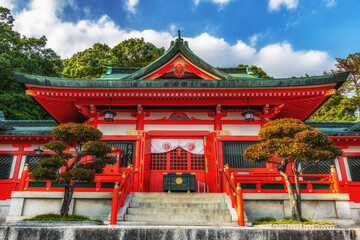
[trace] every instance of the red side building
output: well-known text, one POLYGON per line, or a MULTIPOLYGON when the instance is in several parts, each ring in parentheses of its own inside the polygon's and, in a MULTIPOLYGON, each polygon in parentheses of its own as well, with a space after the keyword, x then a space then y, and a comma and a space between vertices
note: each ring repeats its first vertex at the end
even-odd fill
MULTIPOLYGON (((190 51, 188 44, 179 37, 171 45, 165 54, 145 68, 121 68, 109 67, 107 73, 99 79, 65 79, 14 73, 15 79, 26 88, 27 95, 31 96, 51 114, 56 121, 30 121, 0 120, 0 200, 9 199, 12 191, 17 190, 25 163, 30 164, 30 171, 36 167, 39 160, 52 153, 44 151, 39 155, 33 151, 51 139, 51 131, 58 123, 75 122, 92 125, 103 132, 103 139, 109 145, 125 151, 114 166, 108 166, 103 174, 96 176, 94 183, 78 183, 74 191, 112 191, 113 184, 121 178, 121 174, 128 163, 132 163, 139 173, 135 175, 131 190, 135 192, 160 192, 164 190, 164 177, 170 173, 188 173, 194 176, 193 192, 222 192, 222 174, 220 170, 228 163, 234 173, 237 182, 241 182, 245 192, 281 193, 285 191, 284 183, 273 164, 252 163, 243 159, 242 152, 250 145, 258 142, 257 133, 263 124, 274 119, 283 118, 295 118, 305 121, 315 111, 345 82, 349 73, 341 73, 313 77, 278 79, 261 79, 254 75, 249 68, 214 68, 190 51), (112 121, 104 121, 104 115, 108 109, 115 113, 112 121)), ((335 165, 340 180, 341 192, 349 193, 351 201, 360 202, 360 122, 306 122, 326 133, 344 150, 344 156, 329 162, 323 162, 307 169, 307 174, 330 174, 330 165, 335 165)), ((320 182, 315 178, 310 179, 302 178, 304 193, 328 193, 334 190, 330 182, 320 182)), ((36 182, 29 180, 27 191, 62 191, 61 186, 50 182, 36 182)))

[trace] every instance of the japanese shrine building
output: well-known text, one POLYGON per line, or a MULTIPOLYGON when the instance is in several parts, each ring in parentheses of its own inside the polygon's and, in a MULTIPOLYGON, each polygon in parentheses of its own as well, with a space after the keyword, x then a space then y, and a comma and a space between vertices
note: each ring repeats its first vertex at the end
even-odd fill
MULTIPOLYGON (((261 79, 254 75, 249 68, 214 68, 193 53, 186 42, 178 37, 171 45, 167 52, 157 60, 143 68, 123 68, 109 67, 108 72, 99 79, 69 79, 30 75, 16 72, 15 79, 26 88, 26 94, 32 97, 51 114, 56 121, 42 121, 0 120, 0 200, 10 199, 11 192, 18 189, 19 181, 25 163, 29 163, 30 171, 36 167, 39 160, 52 153, 45 151, 40 155, 36 155, 34 150, 51 139, 51 131, 58 123, 77 122, 92 125, 103 132, 103 140, 111 146, 125 150, 124 154, 115 165, 106 167, 104 174, 96 176, 94 183, 79 183, 74 191, 93 192, 111 192, 114 182, 118 181, 127 163, 132 163, 139 173, 132 183, 131 189, 135 192, 163 192, 164 178, 169 173, 187 173, 193 175, 195 182, 193 192, 223 192, 221 171, 227 163, 234 172, 236 180, 242 183, 244 192, 261 193, 286 193, 282 178, 274 177, 277 171, 273 164, 254 163, 243 160, 242 153, 250 144, 258 143, 257 133, 263 124, 274 119, 285 118, 295 118, 305 121, 345 82, 349 73, 340 73, 313 77, 278 79, 261 79), (103 112, 110 109, 116 113, 112 121, 105 121, 103 112), (245 112, 254 114, 253 120, 245 112), (259 175, 256 179, 248 177, 259 175)), ((330 174, 330 165, 334 164, 339 177, 342 193, 348 193, 351 201, 360 202, 360 122, 306 122, 310 125, 324 132, 338 145, 342 147, 345 155, 331 162, 319 163, 306 171, 312 174, 330 174)), ((29 181, 27 191, 61 191, 62 187, 52 183, 29 181)), ((333 190, 329 184, 311 184, 303 179, 305 193, 329 193, 333 190)))

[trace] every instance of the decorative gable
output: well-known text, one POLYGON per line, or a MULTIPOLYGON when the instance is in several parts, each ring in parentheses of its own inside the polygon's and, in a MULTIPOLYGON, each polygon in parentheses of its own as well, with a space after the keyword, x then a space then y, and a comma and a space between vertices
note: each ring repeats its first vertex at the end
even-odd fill
POLYGON ((218 79, 217 77, 194 65, 188 60, 179 52, 175 57, 156 70, 147 75, 142 78, 145 79, 159 79, 163 78, 170 79, 218 79))

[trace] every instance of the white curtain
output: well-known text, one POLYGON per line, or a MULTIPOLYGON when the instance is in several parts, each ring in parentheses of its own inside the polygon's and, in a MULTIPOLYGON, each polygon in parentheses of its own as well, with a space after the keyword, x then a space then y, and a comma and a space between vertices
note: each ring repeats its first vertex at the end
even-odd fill
POLYGON ((171 151, 179 147, 191 153, 196 154, 204 154, 204 144, 202 139, 152 139, 151 142, 151 153, 162 153, 166 152, 171 151))

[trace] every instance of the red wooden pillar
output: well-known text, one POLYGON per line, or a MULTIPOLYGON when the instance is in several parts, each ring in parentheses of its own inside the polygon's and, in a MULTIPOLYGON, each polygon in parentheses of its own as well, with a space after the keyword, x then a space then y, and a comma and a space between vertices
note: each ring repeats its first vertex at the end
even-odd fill
POLYGON ((340 169, 340 173, 341 175, 342 181, 346 182, 348 181, 345 167, 344 158, 345 157, 339 157, 338 160, 339 165, 340 169))
POLYGON ((139 192, 140 190, 140 178, 139 180, 141 173, 140 165, 141 157, 141 143, 140 136, 138 136, 139 140, 138 139, 135 143, 135 149, 134 164, 134 168, 137 169, 138 169, 138 173, 133 175, 133 191, 135 192, 139 192))
POLYGON ((226 116, 227 114, 222 112, 221 110, 221 106, 219 103, 216 108, 216 112, 215 113, 214 112, 212 116, 214 119, 214 130, 218 130, 221 131, 222 129, 222 118, 226 116))
POLYGON ((144 130, 144 120, 145 116, 143 114, 139 115, 139 113, 136 117, 137 119, 136 126, 136 130, 144 130))
POLYGON ((214 125, 214 130, 222 130, 222 122, 221 120, 222 116, 216 115, 214 117, 215 120, 214 125))

